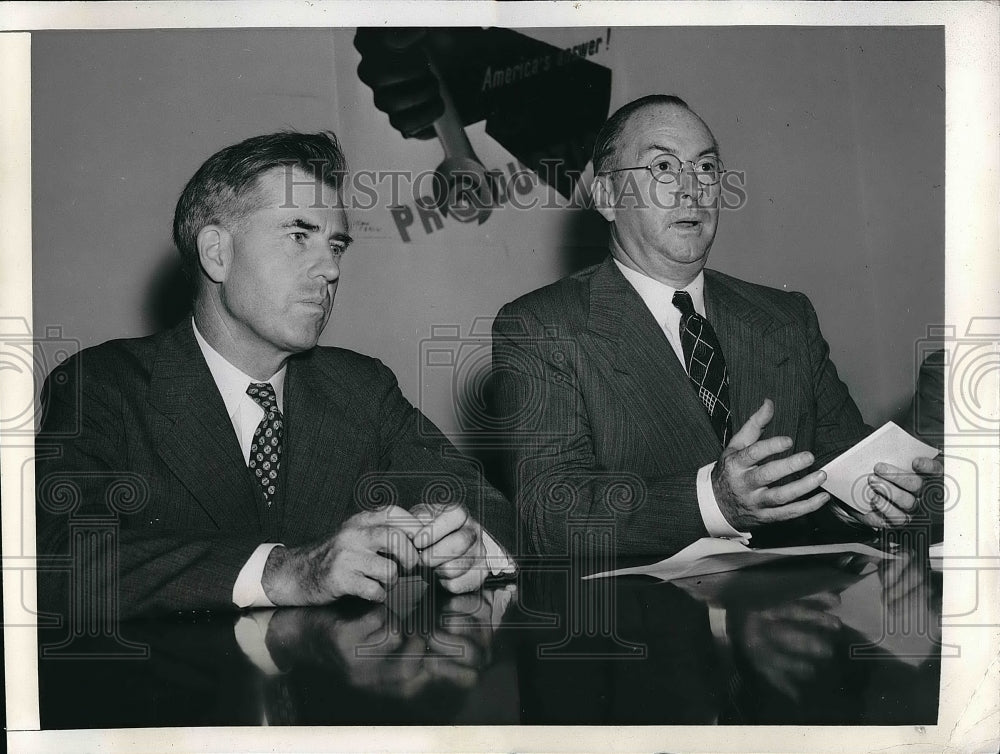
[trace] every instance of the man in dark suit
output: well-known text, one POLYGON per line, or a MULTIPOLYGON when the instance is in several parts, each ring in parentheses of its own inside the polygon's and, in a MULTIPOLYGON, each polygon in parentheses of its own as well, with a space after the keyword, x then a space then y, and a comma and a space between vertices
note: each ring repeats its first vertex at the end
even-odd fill
POLYGON ((47 381, 36 471, 39 563, 68 558, 71 574, 43 569, 39 586, 42 605, 72 600, 72 610, 116 610, 122 617, 164 610, 318 604, 350 595, 381 601, 401 572, 419 566, 432 570, 444 588, 457 593, 477 589, 489 573, 511 569, 512 515, 503 499, 439 432, 423 430, 418 411, 403 398, 393 374, 378 360, 341 349, 316 346, 329 317, 339 281, 341 259, 351 242, 341 191, 346 162, 334 135, 285 133, 247 139, 212 156, 189 182, 176 206, 173 235, 195 289, 193 316, 171 330, 146 338, 114 341, 85 350, 59 367, 47 381), (95 545, 92 523, 113 521, 113 539, 95 545))
POLYGON ((704 122, 679 98, 657 94, 634 101, 612 115, 599 133, 594 154, 593 200, 610 225, 610 259, 505 305, 494 323, 494 376, 500 421, 511 430, 512 443, 503 464, 505 481, 515 499, 531 548, 544 553, 567 552, 573 526, 605 527, 619 554, 671 554, 701 537, 756 538, 755 543, 841 527, 896 527, 908 523, 925 475, 941 470, 931 459, 917 459, 912 470, 877 464, 868 481, 871 510, 862 516, 834 502, 819 488, 826 476, 817 468, 870 433, 830 359, 812 306, 805 296, 747 283, 704 268, 718 222, 723 169, 716 140, 704 122))

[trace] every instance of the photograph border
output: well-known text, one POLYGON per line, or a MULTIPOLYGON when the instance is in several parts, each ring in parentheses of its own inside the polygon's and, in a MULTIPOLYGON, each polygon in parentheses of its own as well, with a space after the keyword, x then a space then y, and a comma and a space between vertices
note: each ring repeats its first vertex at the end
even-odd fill
MULTIPOLYGON (((6 322, 23 321, 31 332, 31 30, 215 27, 351 27, 360 25, 483 26, 740 26, 744 25, 855 26, 942 25, 945 30, 946 80, 946 322, 960 334, 969 334, 983 317, 1000 323, 1000 241, 995 209, 1000 205, 1000 163, 997 136, 1000 131, 1000 6, 994 3, 863 3, 701 2, 583 3, 393 2, 360 5, 348 2, 5 3, 0 12, 0 102, 5 103, 0 121, 0 177, 0 317, 6 322), (986 159, 967 161, 968 154, 986 155, 986 159)), ((462 727, 431 727, 217 728, 38 731, 37 638, 29 610, 35 595, 32 449, 0 440, 0 492, 3 501, 4 629, 8 742, 12 751, 355 751, 400 750, 425 752, 462 751, 841 751, 997 751, 1000 732, 1000 605, 995 599, 1000 581, 997 438, 948 438, 978 469, 979 520, 949 510, 942 564, 944 587, 942 643, 960 648, 960 657, 942 661, 939 717, 937 726, 854 726, 839 728, 794 726, 462 727)), ((31 375, 0 374, 0 401, 28 406, 35 393, 31 375)), ((955 478, 958 485, 977 483, 964 464, 955 478)), ((996 404, 978 409, 997 416, 996 404)), ((949 416, 946 435, 958 432, 949 416)))

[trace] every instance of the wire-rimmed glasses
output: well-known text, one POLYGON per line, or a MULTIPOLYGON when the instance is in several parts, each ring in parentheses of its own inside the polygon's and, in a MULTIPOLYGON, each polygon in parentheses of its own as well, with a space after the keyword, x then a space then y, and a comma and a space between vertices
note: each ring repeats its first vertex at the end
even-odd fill
POLYGON ((685 165, 690 165, 690 171, 702 185, 713 185, 719 183, 722 175, 726 172, 721 158, 716 155, 708 155, 700 157, 695 161, 682 161, 675 155, 668 153, 664 153, 655 156, 647 165, 633 166, 601 171, 601 175, 630 170, 648 170, 655 181, 668 184, 678 181, 685 165))

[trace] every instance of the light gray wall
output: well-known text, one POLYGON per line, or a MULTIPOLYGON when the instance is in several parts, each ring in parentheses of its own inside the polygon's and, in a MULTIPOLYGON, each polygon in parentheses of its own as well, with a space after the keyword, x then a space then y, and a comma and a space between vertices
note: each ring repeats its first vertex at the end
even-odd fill
POLYGON ((186 182, 209 154, 242 138, 283 128, 315 129, 329 127, 333 100, 333 50, 329 32, 304 30, 242 31, 39 33, 32 36, 33 287, 35 324, 59 324, 86 347, 111 338, 146 335, 156 327, 158 286, 177 256, 170 237, 173 207, 186 182))
MULTIPOLYGON (((593 59, 613 69, 612 109, 637 96, 658 91, 679 93, 705 118, 721 143, 728 166, 746 171, 750 201, 743 210, 725 213, 709 265, 744 279, 806 292, 815 304, 835 361, 866 417, 875 424, 892 417, 906 404, 913 390, 914 343, 943 318, 944 49, 942 29, 747 28, 615 29, 612 47, 593 59)), ((354 76, 358 59, 348 30, 226 30, 62 33, 33 34, 33 273, 35 330, 54 324, 86 346, 112 338, 148 334, 176 313, 166 304, 175 261, 169 232, 173 205, 186 180, 210 153, 248 136, 282 128, 338 130, 354 165, 387 165, 398 155, 431 169, 440 157, 435 143, 403 142, 354 76)), ((476 317, 491 317, 504 302, 570 272, 586 258, 577 246, 601 235, 578 235, 591 225, 567 211, 497 214, 481 227, 457 226, 406 245, 384 225, 360 236, 346 263, 333 320, 323 340, 379 356, 396 371, 404 392, 448 432, 455 430, 452 383, 446 375, 422 373, 420 347, 432 324, 453 323, 467 331, 476 317)), ((486 166, 504 165, 509 158, 478 126, 469 133, 486 166)), ((585 29, 526 32, 561 46, 595 36, 585 29)))

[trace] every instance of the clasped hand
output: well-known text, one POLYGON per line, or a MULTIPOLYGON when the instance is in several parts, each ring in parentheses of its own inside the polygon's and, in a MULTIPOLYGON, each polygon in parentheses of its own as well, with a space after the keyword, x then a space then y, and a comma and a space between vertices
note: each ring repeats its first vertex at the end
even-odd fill
MULTIPOLYGON (((794 519, 817 510, 830 500, 828 492, 816 491, 827 478, 821 469, 784 484, 775 484, 786 477, 808 469, 816 460, 811 452, 800 452, 782 459, 767 461, 770 457, 790 449, 794 441, 785 435, 760 440, 762 432, 774 415, 773 401, 767 399, 731 439, 712 471, 712 486, 720 510, 733 527, 743 530, 764 524, 794 519)), ((865 493, 872 506, 871 512, 864 514, 851 510, 852 518, 875 528, 902 527, 912 518, 925 477, 941 476, 943 468, 939 459, 919 458, 914 460, 911 473, 887 463, 877 463, 869 478, 865 493)), ((838 507, 834 510, 843 518, 847 516, 838 507)))
POLYGON ((488 573, 480 526, 464 507, 420 504, 408 511, 397 506, 359 513, 349 518, 333 536, 319 542, 299 547, 275 547, 269 555, 261 580, 265 593, 275 605, 306 605, 323 604, 351 595, 378 602, 385 601, 387 590, 395 584, 400 574, 421 565, 432 569, 445 589, 454 593, 468 592, 479 588, 488 573))
POLYGON ((351 686, 379 694, 410 699, 435 682, 467 689, 475 684, 482 668, 489 664, 495 626, 510 603, 512 592, 508 588, 451 596, 431 609, 436 622, 428 629, 396 616, 388 605, 373 605, 360 615, 350 606, 345 612, 336 606, 321 608, 292 608, 275 611, 269 622, 265 642, 272 659, 284 672, 300 666, 311 668, 341 668, 351 686))
POLYGON ((839 597, 831 592, 823 592, 784 604, 736 613, 732 616, 734 644, 744 659, 767 684, 797 702, 801 700, 804 690, 824 675, 821 671, 824 666, 830 666, 835 657, 836 641, 843 624, 832 612, 840 603, 839 597))

